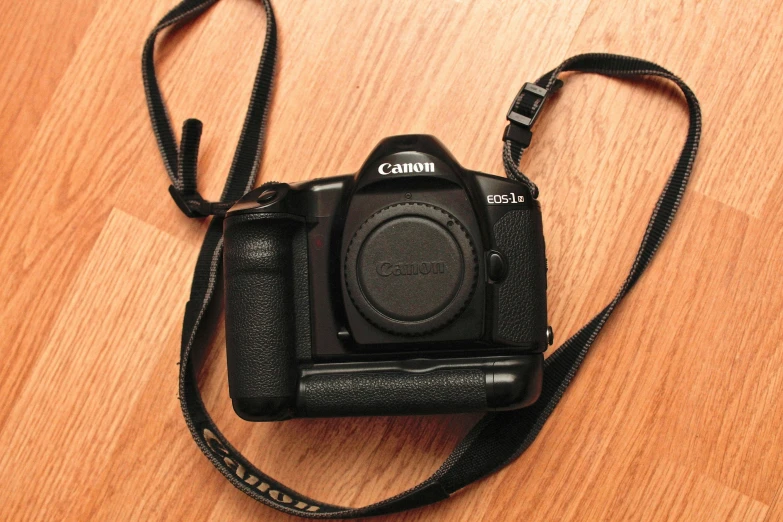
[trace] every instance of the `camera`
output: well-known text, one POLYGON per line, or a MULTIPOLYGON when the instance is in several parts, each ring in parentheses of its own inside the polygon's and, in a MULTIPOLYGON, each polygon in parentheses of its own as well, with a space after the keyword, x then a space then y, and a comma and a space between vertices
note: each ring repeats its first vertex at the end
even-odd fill
POLYGON ((389 137, 379 143, 356 174, 292 183, 267 183, 243 196, 227 213, 223 224, 226 340, 230 396, 236 413, 245 420, 272 421, 301 417, 428 414, 517 409, 535 402, 541 390, 544 354, 553 337, 547 322, 545 246, 540 208, 527 186, 520 182, 464 169, 437 139, 426 134, 389 137))

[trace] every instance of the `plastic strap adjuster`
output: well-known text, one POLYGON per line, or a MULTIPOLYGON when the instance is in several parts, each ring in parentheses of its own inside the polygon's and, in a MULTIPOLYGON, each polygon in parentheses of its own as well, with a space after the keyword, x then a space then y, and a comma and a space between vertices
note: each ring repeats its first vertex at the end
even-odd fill
POLYGON ((524 127, 530 128, 537 118, 548 94, 547 90, 533 83, 527 82, 523 86, 517 95, 508 112, 506 118, 509 122, 515 123, 524 127), (541 100, 532 105, 532 112, 528 115, 515 111, 515 107, 518 101, 528 94, 532 94, 541 100))
POLYGON ((531 128, 539 115, 545 101, 549 95, 557 91, 562 85, 562 81, 558 79, 554 83, 550 89, 548 90, 534 83, 529 82, 525 83, 515 98, 507 114, 506 119, 510 122, 504 132, 503 141, 512 141, 520 145, 523 149, 529 147, 532 137, 531 128), (527 95, 531 95, 538 99, 528 106, 532 108, 524 114, 515 109, 521 100, 527 95))

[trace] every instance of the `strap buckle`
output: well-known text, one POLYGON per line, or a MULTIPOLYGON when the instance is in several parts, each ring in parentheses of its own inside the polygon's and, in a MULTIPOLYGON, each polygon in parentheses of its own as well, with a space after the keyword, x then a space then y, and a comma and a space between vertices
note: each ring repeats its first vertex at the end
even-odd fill
POLYGON ((562 81, 557 79, 549 90, 536 84, 529 82, 525 83, 515 98, 506 116, 509 123, 505 130, 503 139, 505 141, 509 140, 519 144, 523 149, 529 147, 532 137, 531 128, 538 117, 546 99, 555 92, 562 86, 562 81), (534 97, 533 102, 525 106, 529 108, 523 112, 515 110, 516 106, 530 94, 534 97))
POLYGON ((529 128, 532 126, 539 114, 548 93, 547 89, 541 87, 534 83, 526 82, 515 98, 506 116, 507 121, 529 128), (531 112, 528 116, 514 110, 518 100, 521 100, 527 93, 531 94, 539 99, 538 103, 533 103, 531 112))

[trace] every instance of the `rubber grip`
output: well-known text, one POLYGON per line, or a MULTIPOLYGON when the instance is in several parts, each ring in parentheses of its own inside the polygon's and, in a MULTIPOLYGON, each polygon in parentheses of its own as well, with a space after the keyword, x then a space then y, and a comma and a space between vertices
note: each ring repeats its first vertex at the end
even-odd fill
POLYGON ((328 417, 382 415, 405 415, 457 413, 487 410, 485 375, 481 369, 446 369, 421 373, 399 372, 342 373, 305 376, 300 383, 300 394, 297 408, 299 416, 312 417, 328 417))
POLYGON ((298 378, 296 355, 298 342, 309 342, 309 319, 301 316, 308 311, 307 289, 306 240, 305 226, 301 219, 289 214, 268 213, 238 215, 227 218, 224 225, 224 271, 226 294, 226 338, 229 390, 237 415, 248 420, 280 420, 294 416, 298 378), (297 318, 306 324, 297 329, 297 318))
POLYGON ((507 260, 508 266, 507 277, 498 285, 497 317, 493 336, 496 340, 511 343, 536 342, 542 352, 547 348, 546 332, 547 326, 546 273, 547 269, 540 209, 510 210, 494 226, 494 235, 498 247, 507 260))

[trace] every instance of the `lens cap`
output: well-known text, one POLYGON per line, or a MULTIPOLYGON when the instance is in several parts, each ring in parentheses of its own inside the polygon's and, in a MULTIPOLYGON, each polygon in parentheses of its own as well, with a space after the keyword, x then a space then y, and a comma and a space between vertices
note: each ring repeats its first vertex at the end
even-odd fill
POLYGON ((459 221, 443 209, 425 203, 400 203, 385 208, 375 213, 360 226, 349 244, 345 265, 345 280, 351 300, 363 316, 377 327, 392 333, 406 335, 420 335, 442 328, 458 316, 469 302, 475 288, 478 268, 475 249, 467 232, 459 221))

